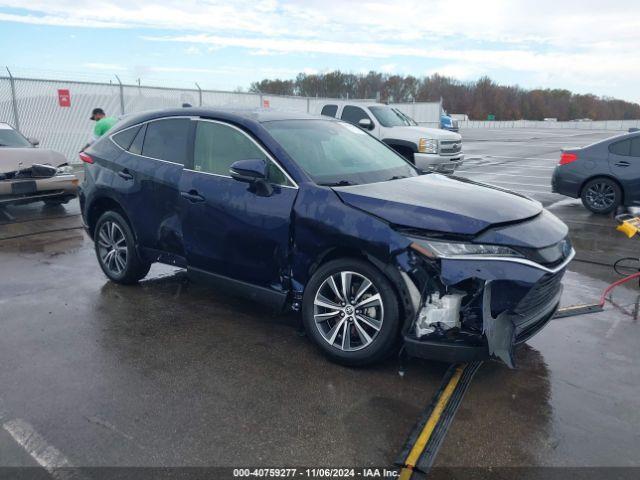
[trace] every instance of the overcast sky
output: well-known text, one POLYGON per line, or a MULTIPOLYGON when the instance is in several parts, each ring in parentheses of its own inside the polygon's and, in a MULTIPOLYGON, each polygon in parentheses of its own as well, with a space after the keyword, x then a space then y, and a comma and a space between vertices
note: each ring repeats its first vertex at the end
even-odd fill
POLYGON ((55 0, 0 0, 0 39, 3 61, 17 74, 77 77, 104 80, 116 74, 128 82, 140 78, 143 83, 186 86, 197 82, 204 88, 233 89, 263 78, 291 78, 299 72, 311 73, 337 69, 357 73, 371 70, 420 76, 436 72, 468 81, 486 74, 500 83, 534 87, 559 87, 640 102, 640 1, 554 1, 460 0, 436 1, 422 0, 349 2, 344 0, 253 1, 239 0, 101 0, 97 1, 55 0))

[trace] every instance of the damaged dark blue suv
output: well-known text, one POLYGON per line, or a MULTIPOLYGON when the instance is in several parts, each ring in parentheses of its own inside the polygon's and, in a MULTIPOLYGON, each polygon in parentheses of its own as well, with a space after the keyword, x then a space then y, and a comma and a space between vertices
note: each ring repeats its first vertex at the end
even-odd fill
POLYGON ((126 118, 80 157, 87 163, 80 196, 84 221, 104 273, 114 282, 131 284, 146 276, 153 261, 184 267, 188 273, 281 309, 300 310, 307 335, 332 359, 348 365, 362 365, 380 360, 402 344, 410 355, 446 361, 482 359, 493 354, 513 366, 513 348, 539 331, 553 315, 560 301, 562 275, 574 254, 566 226, 534 200, 503 190, 458 178, 422 172, 385 145, 355 126, 334 119, 261 111, 244 112, 189 108, 144 113, 126 118))

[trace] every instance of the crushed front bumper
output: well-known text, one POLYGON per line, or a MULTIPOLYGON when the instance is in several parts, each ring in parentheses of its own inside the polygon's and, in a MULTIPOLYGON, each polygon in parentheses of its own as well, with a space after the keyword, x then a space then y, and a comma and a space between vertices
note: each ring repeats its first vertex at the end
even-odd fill
POLYGON ((420 275, 404 275, 404 280, 414 282, 413 291, 421 291, 419 302, 414 311, 418 312, 424 307, 427 297, 434 292, 464 292, 466 301, 459 315, 459 325, 454 328, 443 328, 439 323, 432 332, 418 336, 416 326, 418 314, 403 331, 405 351, 411 356, 449 362, 467 362, 487 359, 491 357, 501 358, 510 368, 514 366, 514 348, 535 335, 551 320, 559 306, 562 289, 561 281, 567 265, 575 254, 574 250, 557 266, 549 268, 524 259, 495 258, 491 259, 474 258, 440 259, 437 265, 421 258, 416 261, 423 264, 422 269, 432 270, 421 275, 433 279, 435 271, 439 276, 432 286, 421 284, 420 275))
POLYGON ((70 199, 76 196, 79 182, 78 178, 72 174, 61 174, 46 178, 25 178, 5 180, 0 181, 0 206, 22 204, 44 200, 57 199, 70 199))

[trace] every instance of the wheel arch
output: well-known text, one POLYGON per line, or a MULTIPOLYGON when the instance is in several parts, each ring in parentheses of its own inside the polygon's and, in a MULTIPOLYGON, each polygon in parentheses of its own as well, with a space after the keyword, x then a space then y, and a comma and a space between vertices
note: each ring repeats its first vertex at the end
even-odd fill
POLYGON ((418 148, 417 144, 409 141, 398 139, 388 139, 382 139, 381 141, 394 150, 404 156, 402 152, 409 153, 410 155, 410 159, 413 159, 413 154, 418 153, 418 148))
POLYGON ((91 237, 93 238, 96 225, 100 217, 107 211, 114 211, 121 215, 125 219, 137 240, 137 234, 128 216, 120 203, 111 197, 107 196, 103 196, 93 200, 87 209, 87 226, 91 237))

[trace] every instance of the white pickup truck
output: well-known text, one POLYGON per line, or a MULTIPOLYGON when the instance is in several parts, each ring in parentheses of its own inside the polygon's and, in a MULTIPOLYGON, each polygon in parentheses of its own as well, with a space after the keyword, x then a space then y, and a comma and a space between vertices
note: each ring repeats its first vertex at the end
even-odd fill
POLYGON ((452 172, 463 163, 464 157, 462 150, 462 138, 460 134, 446 130, 419 126, 415 121, 399 110, 383 104, 337 102, 323 104, 320 114, 336 118, 349 122, 362 128, 394 149, 421 169, 448 172, 452 172))

